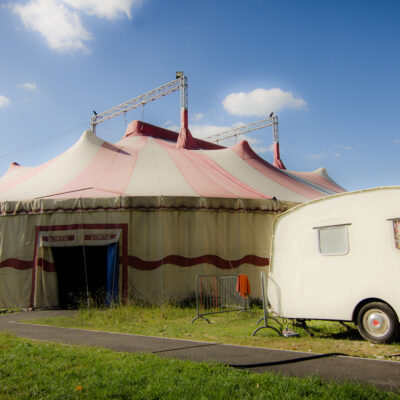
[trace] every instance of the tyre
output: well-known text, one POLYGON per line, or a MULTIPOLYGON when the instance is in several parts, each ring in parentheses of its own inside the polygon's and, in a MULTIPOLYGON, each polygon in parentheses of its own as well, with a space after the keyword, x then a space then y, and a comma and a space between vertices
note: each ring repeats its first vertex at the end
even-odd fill
POLYGON ((393 341, 397 334, 399 321, 396 314, 390 306, 385 303, 379 302, 372 302, 364 305, 360 310, 357 316, 357 325, 359 332, 364 339, 376 343, 387 343, 393 341))

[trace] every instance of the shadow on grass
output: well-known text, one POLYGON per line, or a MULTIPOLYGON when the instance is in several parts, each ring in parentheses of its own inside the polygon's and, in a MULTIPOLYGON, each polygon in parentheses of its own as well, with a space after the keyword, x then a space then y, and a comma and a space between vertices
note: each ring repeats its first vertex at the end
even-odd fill
POLYGON ((339 340, 362 340, 362 339, 357 329, 349 329, 348 331, 344 331, 330 334, 321 335, 321 337, 339 340))

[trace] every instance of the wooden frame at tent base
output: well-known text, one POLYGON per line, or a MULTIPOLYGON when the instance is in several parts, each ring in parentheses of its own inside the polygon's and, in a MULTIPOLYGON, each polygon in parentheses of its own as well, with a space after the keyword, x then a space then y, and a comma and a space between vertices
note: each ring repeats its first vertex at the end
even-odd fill
POLYGON ((36 226, 35 231, 35 240, 31 290, 30 307, 35 307, 36 282, 37 268, 43 268, 49 271, 54 271, 54 265, 50 265, 47 261, 39 257, 39 249, 42 245, 41 240, 48 242, 50 239, 59 245, 61 240, 67 242, 73 240, 74 235, 44 236, 41 235, 45 232, 54 233, 55 232, 76 231, 81 233, 88 230, 105 231, 104 234, 84 234, 85 241, 102 241, 110 239, 115 241, 115 237, 108 234, 112 230, 120 230, 120 237, 118 241, 120 245, 120 264, 122 267, 122 280, 121 284, 122 292, 122 302, 126 303, 128 296, 128 223, 94 223, 92 224, 78 224, 60 225, 36 226))

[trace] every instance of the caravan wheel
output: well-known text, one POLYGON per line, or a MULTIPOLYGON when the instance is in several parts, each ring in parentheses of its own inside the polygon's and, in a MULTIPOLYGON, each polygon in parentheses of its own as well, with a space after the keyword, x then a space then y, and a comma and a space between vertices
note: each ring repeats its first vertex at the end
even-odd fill
POLYGON ((360 333, 363 338, 374 343, 385 343, 393 341, 397 334, 398 330, 398 320, 396 315, 392 308, 385 303, 377 302, 373 302, 365 305, 359 311, 357 319, 357 326, 360 333))

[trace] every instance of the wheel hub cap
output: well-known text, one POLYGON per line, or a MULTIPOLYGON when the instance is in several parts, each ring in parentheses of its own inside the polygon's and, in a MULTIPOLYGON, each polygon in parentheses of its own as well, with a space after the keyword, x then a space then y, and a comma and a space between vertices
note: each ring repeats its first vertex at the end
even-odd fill
POLYGON ((364 317, 364 325, 367 331, 372 335, 378 337, 384 336, 389 330, 390 326, 390 322, 386 314, 379 310, 374 309, 367 312, 364 317))

